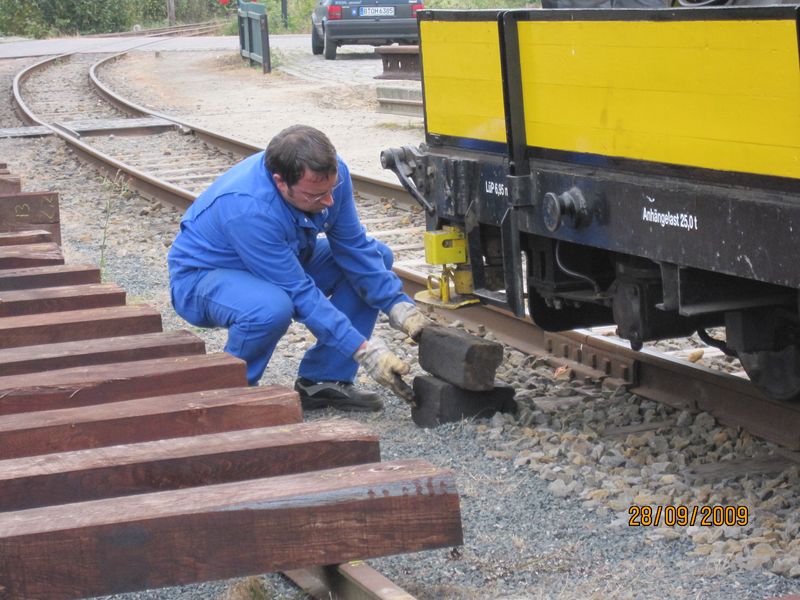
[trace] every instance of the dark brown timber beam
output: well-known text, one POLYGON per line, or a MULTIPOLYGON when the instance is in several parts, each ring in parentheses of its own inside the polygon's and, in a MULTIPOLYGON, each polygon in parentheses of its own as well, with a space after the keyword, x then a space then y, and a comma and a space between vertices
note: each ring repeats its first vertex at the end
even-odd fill
POLYGON ((172 331, 78 341, 44 345, 18 347, 0 350, 0 373, 6 376, 70 368, 82 366, 153 359, 166 357, 192 355, 205 353, 205 344, 202 339, 188 331, 172 331))
POLYGON ((115 284, 111 283, 40 288, 0 292, 0 317, 16 316, 116 306, 121 306, 125 304, 126 294, 124 290, 115 284))
POLYGON ((17 269, 0 270, 0 290, 16 290, 45 287, 99 283, 101 279, 99 268, 93 265, 58 265, 17 269))
POLYGON ((379 440, 366 426, 347 420, 330 420, 178 438, 0 461, 0 511, 11 511, 142 493, 208 485, 298 473, 380 461, 379 440))
POLYGON ((215 354, 171 357, 132 362, 114 363, 42 372, 35 375, 23 375, 0 377, 0 414, 4 414, 77 407, 154 396, 246 385, 246 371, 245 362, 226 353, 215 354))
POLYGON ((50 232, 53 237, 52 241, 57 244, 61 244, 59 204, 58 194, 54 192, 20 192, 17 184, 17 190, 4 188, 0 180, 0 231, 16 231, 36 229, 42 229, 50 232))
POLYGON ((138 399, 86 407, 23 413, 4 416, 0 416, 0 456, 11 458, 77 450, 242 429, 302 422, 302 411, 296 392, 279 386, 266 386, 214 390, 138 399))
POLYGON ((28 244, 5 246, 0 246, 0 269, 12 269, 41 266, 64 264, 64 259, 59 246, 54 243, 40 243, 38 244, 28 244))
POLYGON ((145 305, 131 305, 127 306, 102 308, 10 317, 0 319, 0 348, 7 348, 128 335, 157 332, 162 330, 161 315, 157 310, 145 305))
POLYGON ((6 513, 0 524, 0 598, 49 600, 104 595, 190 582, 219 579, 462 544, 459 501, 452 473, 419 460, 369 464, 263 479, 6 513))
POLYGON ((4 246, 30 244, 46 243, 53 242, 53 237, 51 232, 44 230, 25 230, 27 231, 5 232, 0 233, 0 246, 4 246))

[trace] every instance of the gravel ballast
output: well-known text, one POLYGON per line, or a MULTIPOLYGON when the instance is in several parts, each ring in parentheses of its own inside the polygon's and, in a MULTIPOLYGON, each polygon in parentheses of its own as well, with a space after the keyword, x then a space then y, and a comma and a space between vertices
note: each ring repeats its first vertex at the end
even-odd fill
MULTIPOLYGON (((380 414, 344 414, 329 410, 307 414, 308 419, 347 417, 369 424, 381 437, 382 459, 421 458, 454 470, 460 494, 465 546, 373 560, 369 564, 419 598, 561 598, 760 599, 800 592, 800 522, 796 512, 800 475, 796 464, 772 473, 717 479, 689 476, 697 466, 775 454, 776 447, 717 424, 710 415, 684 413, 593 382, 574 381, 532 357, 506 347, 497 380, 516 386, 520 409, 517 416, 499 414, 489 420, 469 420, 424 430, 411 423, 409 407, 362 376, 359 383, 382 394, 386 407, 380 414), (751 510, 746 527, 629 527, 630 504, 703 506, 717 504, 744 505, 751 510), (662 425, 633 434, 620 429, 649 423, 662 425)), ((225 332, 190 328, 170 309, 165 256, 180 221, 179 210, 128 193, 80 163, 58 139, 5 139, 0 142, 0 160, 24 178, 24 189, 59 191, 65 254, 69 263, 88 262, 102 265, 104 281, 114 281, 127 290, 129 302, 146 302, 162 311, 165 329, 189 328, 205 339, 209 353, 222 350, 225 332)), ((249 580, 217 582, 115 596, 127 599, 249 598, 254 597, 299 598, 304 596, 277 574, 249 580)), ((210 104, 231 88, 268 102, 269 89, 259 81, 251 89, 252 71, 226 64, 226 69, 209 72, 205 88, 180 91, 210 104)), ((294 325, 279 346, 262 382, 292 386, 301 355, 314 339, 302 326, 294 325)), ((416 346, 389 327, 383 316, 375 332, 416 365, 416 346)), ((357 131, 358 115, 347 115, 353 144, 369 145, 376 154, 391 143, 357 131)), ((198 63, 213 64, 203 53, 180 53, 151 59, 175 61, 189 71, 198 63)), ((5 90, 23 61, 2 61, 0 73, 5 90)), ((313 91, 349 97, 340 84, 320 83, 313 91)), ((19 123, 6 106, 0 108, 0 127, 17 127, 19 123)), ((296 111, 308 110, 301 102, 306 85, 299 83, 296 111)), ((245 128, 248 115, 239 115, 231 130, 245 128)), ((291 83, 291 77, 278 74, 282 94, 291 83)), ((311 52, 296 50, 300 70, 311 52)), ((341 154, 348 159, 347 141, 336 141, 341 154)), ((281 60, 292 65, 293 51, 285 51, 281 60)), ((391 131, 392 141, 402 136, 402 129, 391 131)), ((136 67, 147 68, 147 61, 138 58, 136 67)), ((197 107, 198 117, 214 120, 197 107)), ((174 84, 162 81, 162 94, 174 84)), ((491 332, 473 332, 492 340, 491 332)), ((192 111, 180 115, 191 120, 192 111)))

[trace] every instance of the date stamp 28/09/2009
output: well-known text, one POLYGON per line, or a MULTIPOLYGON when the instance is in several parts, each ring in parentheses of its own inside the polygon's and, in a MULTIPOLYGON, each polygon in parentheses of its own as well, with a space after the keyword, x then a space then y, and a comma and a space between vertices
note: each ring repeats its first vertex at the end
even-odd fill
POLYGON ((633 527, 688 526, 714 527, 727 526, 746 526, 749 521, 749 507, 742 505, 658 505, 654 506, 646 505, 631 505, 628 510, 629 517, 628 525, 633 527))

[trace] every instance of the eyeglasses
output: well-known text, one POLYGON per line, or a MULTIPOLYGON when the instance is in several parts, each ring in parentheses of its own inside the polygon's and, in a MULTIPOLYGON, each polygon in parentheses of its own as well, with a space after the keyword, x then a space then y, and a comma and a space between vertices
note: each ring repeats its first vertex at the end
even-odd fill
POLYGON ((312 195, 305 192, 301 190, 297 190, 303 197, 307 202, 312 203, 317 203, 324 199, 330 195, 332 196, 335 191, 342 185, 343 181, 344 180, 340 181, 328 191, 320 194, 312 195))

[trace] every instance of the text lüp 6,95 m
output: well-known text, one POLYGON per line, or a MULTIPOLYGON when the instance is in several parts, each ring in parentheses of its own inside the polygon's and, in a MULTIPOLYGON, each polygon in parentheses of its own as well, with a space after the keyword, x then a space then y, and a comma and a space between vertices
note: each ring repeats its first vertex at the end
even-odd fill
POLYGON ((746 526, 749 521, 749 510, 748 506, 720 505, 701 505, 697 506, 675 505, 631 505, 628 510, 629 517, 628 525, 633 527, 686 526, 692 526, 696 525, 706 527, 731 526, 746 526))

